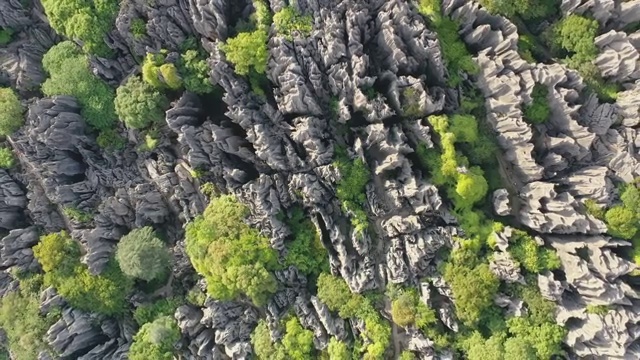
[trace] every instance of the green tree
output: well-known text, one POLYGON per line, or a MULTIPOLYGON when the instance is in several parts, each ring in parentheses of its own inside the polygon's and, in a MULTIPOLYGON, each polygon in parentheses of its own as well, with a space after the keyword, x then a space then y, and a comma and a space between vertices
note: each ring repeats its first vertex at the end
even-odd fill
POLYGON ((23 125, 24 121, 22 116, 23 112, 23 108, 18 97, 11 88, 0 88, 0 135, 5 136, 11 135, 15 131, 23 125))
POLYGON ((213 92, 213 85, 211 82, 209 73, 210 69, 205 59, 195 50, 188 50, 182 55, 178 65, 179 72, 182 76, 185 89, 198 94, 205 94, 213 92))
POLYGON ((113 26, 114 21, 119 9, 119 3, 115 0, 104 0, 100 1, 80 0, 43 0, 42 3, 49 22, 53 29, 69 38, 81 40, 84 46, 86 52, 104 56, 110 53, 103 39, 113 26))
POLYGON ((399 360, 415 360, 416 358, 415 354, 410 351, 406 350, 402 352, 399 357, 399 360))
POLYGON ((546 359, 550 359, 553 355, 562 353, 561 345, 567 331, 557 324, 548 322, 540 324, 536 324, 527 317, 514 317, 507 320, 507 324, 510 332, 515 336, 528 343, 536 350, 537 358, 546 359))
POLYGON ((480 168, 475 167, 470 169, 467 173, 463 173, 458 175, 456 187, 456 193, 460 196, 461 200, 456 203, 457 206, 470 207, 484 198, 488 190, 488 184, 480 168))
POLYGON ((177 298, 163 298, 152 303, 144 304, 136 308, 133 314, 134 320, 141 326, 154 320, 162 316, 173 316, 177 307, 184 303, 183 299, 177 298))
POLYGON ((228 39, 226 43, 221 46, 221 50, 225 53, 227 60, 234 64, 236 73, 240 75, 248 75, 251 70, 259 74, 265 73, 267 65, 268 55, 268 50, 267 45, 268 35, 265 30, 258 29, 252 32, 244 32, 237 35, 236 37, 228 39))
POLYGON ((313 358, 315 350, 313 342, 313 332, 309 330, 303 329, 296 317, 293 317, 285 323, 285 328, 286 332, 282 340, 282 344, 287 354, 289 359, 298 360, 304 360, 313 358))
POLYGON ((273 17, 273 22, 277 32, 282 35, 288 40, 292 40, 295 33, 297 33, 303 36, 309 36, 313 28, 313 18, 308 15, 301 15, 295 8, 288 6, 277 12, 273 17))
POLYGON ((150 323, 143 325, 134 337, 133 342, 130 348, 128 356, 129 360, 173 360, 174 345, 180 338, 180 331, 175 321, 172 317, 166 316, 157 319, 150 323))
POLYGON ((329 360, 352 360, 352 354, 347 345, 343 342, 338 340, 334 337, 332 337, 329 342, 327 349, 329 360))
POLYGON ((4 28, 0 27, 0 45, 5 45, 11 42, 12 36, 14 32, 11 28, 4 28))
POLYGON ((50 74, 50 78, 45 81, 42 86, 43 93, 48 96, 61 95, 67 95, 74 96, 82 107, 82 114, 88 124, 99 130, 104 130, 112 128, 116 117, 113 104, 114 98, 114 92, 108 85, 93 75, 89 69, 87 57, 81 53, 80 49, 73 43, 69 41, 65 41, 54 46, 45 54, 42 61, 44 69, 50 74))
POLYGON ((10 169, 14 167, 16 164, 16 160, 14 155, 11 149, 7 148, 0 148, 0 168, 6 169, 10 169))
POLYGON ((587 18, 579 15, 572 14, 563 19, 556 24, 553 29, 553 33, 551 38, 552 44, 559 48, 563 49, 575 56, 575 59, 581 62, 592 61, 598 53, 594 40, 598 33, 599 26, 596 20, 587 18))
POLYGON ((164 111, 168 106, 168 101, 166 97, 146 83, 141 81, 139 77, 132 77, 123 85, 116 90, 115 109, 118 116, 130 128, 139 129, 144 128, 152 124, 164 120, 164 111))
POLYGON ((504 333, 495 334, 488 339, 484 339, 479 332, 475 331, 471 335, 470 337, 463 341, 463 347, 465 351, 466 357, 469 360, 503 360, 503 356, 504 350, 503 343, 506 336, 504 333))
POLYGON ((166 50, 159 53, 147 53, 142 66, 142 75, 145 82, 157 89, 164 89, 166 88, 174 90, 180 89, 182 86, 182 81, 177 68, 174 64, 165 62, 165 56, 166 50))
POLYGON ((504 360, 537 360, 536 352, 534 348, 526 341, 520 338, 516 337, 508 338, 504 343, 504 360))
POLYGON ((518 263, 527 271, 531 273, 539 273, 548 270, 554 270, 560 268, 561 264, 560 260, 556 253, 553 250, 547 249, 543 246, 539 246, 533 238, 525 232, 520 230, 515 230, 510 240, 511 243, 508 249, 511 254, 518 263))
POLYGON ((616 206, 609 209, 605 214, 605 218, 608 228, 610 234, 624 239, 632 239, 637 232, 639 224, 635 210, 635 211, 624 206, 616 206))
POLYGON ((455 298, 456 312, 460 320, 467 326, 474 326, 480 319, 484 311, 493 305, 493 299, 498 290, 500 282, 490 270, 488 265, 484 263, 478 265, 472 268, 462 264, 447 263, 444 272, 444 278, 450 284, 455 298))
POLYGON ((393 301, 391 311, 393 321, 397 324, 402 327, 406 327, 413 324, 415 321, 416 313, 416 309, 413 297, 408 293, 404 293, 393 301))
POLYGON ((512 17, 518 15, 526 19, 542 18, 556 14, 557 6, 553 0, 480 0, 480 3, 489 11, 493 13, 503 15, 507 17, 512 17))
POLYGON ((243 221, 248 214, 248 209, 237 201, 233 196, 223 196, 212 200, 203 215, 187 226, 186 235, 186 251, 195 269, 206 278, 210 295, 216 299, 231 300, 242 294, 249 296, 257 305, 264 304, 270 295, 276 291, 277 283, 271 271, 277 269, 277 257, 275 251, 270 247, 268 238, 260 234, 258 230, 248 226, 243 221))
POLYGON ((291 216, 286 222, 293 234, 294 239, 287 246, 287 254, 284 260, 284 266, 294 265, 303 273, 314 277, 323 271, 328 271, 329 265, 327 252, 313 223, 305 216, 301 208, 293 208, 291 216))
POLYGON ((336 195, 341 202, 344 210, 353 214, 351 222, 357 232, 365 231, 368 227, 368 220, 366 212, 363 209, 366 203, 366 186, 371 178, 371 174, 367 164, 362 159, 358 158, 354 160, 349 159, 345 149, 336 149, 336 158, 334 165, 340 170, 341 178, 337 184, 336 191, 336 195))
POLYGON ((547 97, 548 97, 548 90, 546 86, 541 84, 535 84, 532 93, 532 103, 524 106, 524 112, 525 118, 534 124, 540 124, 546 122, 551 114, 551 112, 547 97))
POLYGON ((133 230, 121 238, 117 246, 116 258, 122 270, 126 275, 147 281, 151 281, 166 276, 169 268, 171 257, 168 251, 160 239, 155 236, 154 230, 150 227, 145 227, 133 230))

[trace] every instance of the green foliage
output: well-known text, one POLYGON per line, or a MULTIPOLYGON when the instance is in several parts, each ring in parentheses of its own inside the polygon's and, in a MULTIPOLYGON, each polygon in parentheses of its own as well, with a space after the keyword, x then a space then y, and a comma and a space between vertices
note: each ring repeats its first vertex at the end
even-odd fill
POLYGON ((269 245, 269 240, 256 229, 250 227, 243 222, 249 210, 232 196, 223 196, 212 200, 203 215, 187 226, 186 235, 186 251, 197 272, 204 276, 207 281, 209 295, 216 299, 229 300, 236 298, 241 294, 245 294, 257 305, 264 304, 267 300, 277 289, 277 282, 271 271, 277 269, 277 256, 275 252, 269 245))
POLYGON ((4 136, 8 136, 21 127, 24 122, 22 115, 23 113, 23 108, 18 97, 11 88, 0 88, 0 135, 4 136))
POLYGON ((416 358, 415 354, 410 351, 406 350, 402 352, 399 357, 398 360, 415 360, 416 358))
POLYGON ((4 28, 0 27, 0 45, 4 45, 8 44, 11 40, 12 36, 14 32, 11 28, 4 28))
POLYGON ((151 359, 158 360, 173 360, 174 345, 180 338, 180 331, 174 319, 169 316, 161 317, 150 323, 143 325, 135 336, 128 355, 129 360, 147 360, 151 359))
POLYGON ((142 305, 134 310, 133 317, 140 326, 153 321, 160 317, 166 316, 173 317, 175 311, 182 303, 181 299, 177 298, 164 298, 166 299, 161 299, 152 303, 142 305))
POLYGON ((144 128, 152 124, 164 120, 164 111, 168 105, 168 101, 166 97, 147 83, 141 81, 139 77, 130 77, 125 84, 120 86, 116 92, 115 105, 115 109, 118 116, 129 128, 139 129, 144 128))
POLYGON ((94 128, 100 130, 112 129, 116 117, 114 109, 114 92, 108 85, 92 74, 89 68, 87 58, 73 42, 65 41, 54 46, 43 57, 43 67, 50 74, 50 78, 43 83, 42 88, 43 93, 48 96, 61 95, 67 95, 74 96, 82 107, 82 114, 87 123, 94 128))
POLYGON ((55 287, 60 295, 66 299, 70 305, 80 310, 101 313, 108 315, 120 314, 125 308, 126 304, 125 298, 132 286, 132 282, 121 272, 115 261, 110 261, 105 270, 99 275, 91 275, 86 266, 80 262, 80 246, 64 232, 46 235, 41 238, 40 243, 33 248, 34 255, 41 265, 45 273, 44 281, 45 285, 55 287))
POLYGON ((598 52, 594 40, 598 33, 599 26, 596 20, 587 18, 579 15, 572 14, 564 18, 556 24, 552 30, 553 31, 551 39, 552 45, 568 52, 578 61, 583 62, 594 60, 598 52))
POLYGON ((71 219, 81 223, 87 223, 93 220, 93 216, 92 214, 79 209, 75 207, 65 207, 63 210, 64 215, 71 219))
POLYGON ((495 334, 488 339, 484 339, 479 332, 475 331, 466 339, 462 342, 462 346, 465 351, 466 357, 469 360, 503 360, 504 347, 503 346, 505 335, 504 333, 499 333, 495 334))
POLYGON ((264 30, 259 29, 252 32, 244 32, 237 35, 236 37, 228 39, 226 43, 219 48, 225 53, 227 60, 234 64, 236 73, 240 75, 248 75, 251 70, 259 74, 265 73, 267 65, 268 55, 268 49, 267 47, 268 33, 264 30))
POLYGON ((293 234, 294 239, 287 246, 287 254, 284 260, 284 265, 287 266, 293 265, 305 275, 315 277, 321 272, 329 270, 329 265, 327 252, 321 241, 320 236, 312 222, 308 219, 300 208, 294 208, 291 213, 291 217, 286 222, 293 234))
POLYGON ((508 329, 511 334, 528 343, 536 352, 537 358, 546 359, 550 359, 553 355, 562 353, 561 345, 567 331, 554 323, 547 322, 540 324, 536 324, 528 317, 514 317, 507 320, 508 329))
POLYGON ((165 52, 158 53, 147 53, 142 66, 143 81, 157 89, 169 89, 176 90, 182 88, 182 79, 178 73, 178 70, 174 64, 170 63, 165 63, 165 52))
POLYGON ((420 95, 415 88, 409 87, 404 89, 401 93, 402 97, 402 112, 405 117, 416 118, 420 117, 424 113, 421 111, 420 100, 420 95))
POLYGON ((334 337, 332 337, 329 342, 327 349, 329 360, 352 360, 352 354, 348 347, 345 343, 338 340, 334 337))
POLYGON ((46 333, 52 321, 41 316, 39 311, 40 301, 38 291, 31 291, 23 286, 21 281, 21 290, 7 293, 0 300, 0 326, 6 333, 8 341, 8 347, 14 360, 29 360, 36 359, 39 352, 47 348, 44 339, 46 333))
POLYGON ((318 277, 318 297, 333 311, 338 311, 341 318, 349 318, 353 317, 362 319, 365 323, 365 330, 362 335, 369 339, 370 342, 366 349, 365 359, 382 359, 390 341, 391 331, 389 324, 385 322, 373 305, 370 299, 360 294, 352 294, 344 279, 324 273, 318 277))
POLYGON ((257 359, 264 360, 285 360, 285 355, 281 346, 277 346, 272 341, 270 334, 270 332, 264 319, 261 319, 251 335, 251 343, 257 359))
POLYGON ((313 341, 313 332, 309 330, 303 329, 296 317, 293 317, 285 323, 285 334, 282 339, 282 344, 284 349, 287 354, 289 359, 298 360, 304 360, 312 358, 315 351, 313 341))
POLYGON ((622 205, 608 209, 605 214, 605 218, 608 228, 609 233, 614 236, 624 239, 632 239, 637 232, 639 227, 637 211, 622 205))
POLYGON ((151 134, 145 134, 144 138, 144 142, 140 145, 139 150, 140 151, 151 151, 155 149, 157 147, 158 143, 158 139, 154 138, 151 134))
POLYGON ((407 290, 400 291, 394 296, 390 296, 392 301, 391 308, 392 321, 402 327, 406 327, 410 325, 414 325, 419 328, 425 330, 433 325, 436 321, 436 317, 435 312, 424 304, 420 299, 417 290, 413 289, 405 289, 407 290))
POLYGON ((124 138, 118 133, 116 129, 110 128, 112 129, 106 129, 101 131, 96 140, 99 146, 104 149, 115 150, 121 150, 125 148, 127 142, 125 138, 124 138))
POLYGON ((119 9, 119 3, 115 0, 92 1, 88 0, 43 0, 42 3, 50 24, 55 31, 71 39, 77 39, 81 41, 86 52, 103 56, 109 54, 109 50, 103 40, 107 33, 111 30, 114 21, 119 9))
POLYGON ((9 169, 13 168, 16 164, 16 159, 11 149, 7 148, 0 148, 0 168, 5 169, 9 169))
POLYGON ((478 141, 478 124, 474 116, 470 115, 459 115, 457 114, 451 117, 450 125, 447 120, 447 128, 450 132, 454 134, 456 141, 461 142, 474 143, 478 141))
POLYGON ((479 0, 480 4, 492 13, 503 15, 510 18, 517 15, 525 19, 543 18, 554 15, 557 11, 557 6, 553 0, 483 0, 479 0))
POLYGON ((504 343, 504 360, 537 360, 536 351, 528 342, 523 339, 516 337, 508 338, 504 343))
POLYGON ((354 160, 349 159, 344 149, 336 149, 336 160, 333 164, 340 170, 341 178, 337 185, 336 194, 338 198, 341 202, 344 210, 352 215, 351 222, 357 232, 364 232, 368 227, 368 222, 367 215, 363 208, 366 202, 366 185, 370 180, 371 176, 370 171, 367 165, 362 159, 358 158, 354 160))
POLYGON ((493 297, 497 293, 500 282, 490 270, 488 265, 484 263, 478 265, 474 267, 469 267, 463 263, 456 263, 448 262, 444 268, 444 278, 450 285, 456 300, 456 313, 461 321, 468 326, 473 326, 477 324, 481 317, 484 311, 493 305, 493 297))
POLYGON ((527 271, 531 273, 538 273, 549 270, 554 270, 560 268, 561 264, 560 260, 556 253, 552 250, 539 246, 533 238, 525 232, 515 229, 510 240, 511 243, 508 250, 517 262, 527 271))
POLYGON ((309 36, 313 28, 313 18, 308 15, 301 15, 296 9, 291 6, 287 6, 277 12, 273 17, 273 21, 276 31, 287 39, 292 40, 295 33, 299 34, 303 36, 309 36))
POLYGON ((182 76, 185 89, 198 94, 205 94, 213 92, 213 85, 210 80, 209 72, 210 70, 205 58, 201 56, 199 52, 195 50, 189 50, 182 54, 178 66, 179 71, 182 76))
POLYGON ((462 80, 460 73, 463 71, 472 74, 478 73, 479 69, 477 65, 473 60, 464 43, 460 38, 458 32, 458 23, 443 15, 441 8, 441 0, 420 0, 419 9, 420 13, 430 20, 434 29, 438 36, 443 57, 447 66, 449 78, 448 82, 450 86, 456 86, 460 84, 462 80))
POLYGON ((587 199, 584 203, 587 213, 597 218, 597 219, 604 220, 605 216, 605 211, 595 200, 591 199, 587 199))
POLYGON ((147 35, 146 24, 146 23, 143 19, 139 18, 136 18, 131 21, 130 30, 134 38, 134 39, 139 40, 143 38, 143 37, 147 35))
POLYGON ((610 310, 610 307, 606 305, 587 305, 586 310, 587 314, 593 314, 603 316, 607 314, 610 310))
POLYGON ((187 302, 195 306, 202 307, 206 301, 206 295, 198 286, 194 286, 187 294, 186 299, 187 302))
POLYGON ((272 19, 271 13, 267 4, 266 0, 253 0, 253 5, 256 11, 251 15, 251 19, 257 29, 265 31, 269 32, 268 31, 271 25, 272 19))
POLYGON ((121 269, 126 275, 147 281, 151 281, 166 276, 169 268, 171 257, 168 251, 160 239, 155 236, 154 230, 150 227, 144 227, 133 230, 121 238, 117 246, 116 257, 121 269))
POLYGON ((533 100, 531 104, 524 106, 524 115, 527 120, 534 124, 539 124, 543 123, 547 121, 551 113, 547 98, 548 96, 548 90, 546 86, 541 84, 535 84, 531 96, 533 100))

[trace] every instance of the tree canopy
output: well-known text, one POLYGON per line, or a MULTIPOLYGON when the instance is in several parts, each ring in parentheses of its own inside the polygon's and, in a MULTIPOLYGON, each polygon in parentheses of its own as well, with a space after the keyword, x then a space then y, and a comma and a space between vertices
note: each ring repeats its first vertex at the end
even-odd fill
POLYGON ((266 70, 268 57, 268 50, 267 46, 268 34, 265 30, 259 29, 252 32, 242 32, 235 37, 228 39, 226 43, 220 49, 225 53, 227 60, 234 64, 236 73, 240 75, 248 75, 252 70, 259 74, 264 74, 266 70))
POLYGON ((157 319, 152 322, 143 325, 135 336, 127 357, 131 360, 147 360, 151 359, 158 360, 173 360, 174 345, 180 338, 180 331, 174 319, 168 315, 157 319))
POLYGON ((139 77, 130 77, 126 83, 119 87, 116 92, 115 105, 115 109, 118 116, 129 128, 139 129, 147 127, 152 124, 164 120, 164 111, 168 106, 168 101, 165 95, 164 95, 145 82, 141 81, 139 77))
POLYGON ((133 230, 121 238, 117 246, 116 258, 124 274, 136 278, 149 281, 166 276, 170 262, 170 254, 160 239, 155 236, 154 230, 150 227, 145 227, 133 230))
POLYGON ((23 108, 18 97, 11 88, 0 88, 0 135, 5 136, 10 135, 19 128, 21 127, 24 122, 23 115, 23 108))

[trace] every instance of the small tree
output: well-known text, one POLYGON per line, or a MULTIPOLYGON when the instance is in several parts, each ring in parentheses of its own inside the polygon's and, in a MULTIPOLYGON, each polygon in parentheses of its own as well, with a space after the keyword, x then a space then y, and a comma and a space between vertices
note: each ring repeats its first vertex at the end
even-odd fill
POLYGON ((180 331, 174 319, 168 316, 158 318, 158 319, 150 323, 143 325, 134 337, 134 341, 130 348, 129 355, 130 360, 173 360, 174 345, 180 338, 180 331))
POLYGON ((240 75, 248 75, 251 69, 262 75, 266 71, 268 56, 268 50, 267 45, 268 35, 265 30, 257 30, 253 32, 246 32, 238 34, 235 38, 228 39, 226 43, 221 48, 230 62, 234 64, 236 73, 240 75))
POLYGON ((134 229, 128 234, 122 237, 117 247, 116 258, 122 270, 126 275, 148 281, 153 280, 165 275, 170 261, 170 254, 162 242, 155 235, 152 227, 143 227, 145 228, 134 229))
POLYGON ((11 88, 0 88, 0 135, 6 136, 9 135, 18 129, 24 122, 22 115, 23 109, 19 99, 11 88))
POLYGON ((13 168, 16 164, 16 160, 11 149, 7 148, 0 148, 0 168, 7 169, 13 168))
POLYGON ((129 128, 140 129, 148 126, 164 119, 164 111, 168 106, 168 101, 166 97, 155 89, 150 85, 144 82, 138 77, 132 77, 123 85, 116 90, 115 109, 118 116, 129 128))

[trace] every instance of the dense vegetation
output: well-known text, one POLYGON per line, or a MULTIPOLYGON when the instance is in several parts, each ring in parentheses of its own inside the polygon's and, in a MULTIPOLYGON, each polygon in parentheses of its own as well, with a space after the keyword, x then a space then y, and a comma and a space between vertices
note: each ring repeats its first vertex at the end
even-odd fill
POLYGON ((341 202, 344 211, 350 215, 352 224, 356 232, 364 232, 369 226, 366 212, 364 208, 366 201, 366 184, 370 181, 371 177, 370 171, 365 161, 359 157, 354 160, 349 158, 344 148, 338 148, 336 151, 336 159, 334 164, 340 172, 341 178, 337 184, 336 195, 341 202))
POLYGON ((5 169, 9 169, 13 168, 16 164, 16 160, 14 155, 11 149, 7 148, 0 148, 0 168, 5 169))
POLYGON ((18 129, 24 122, 22 115, 23 109, 19 99, 12 89, 8 88, 0 88, 0 135, 5 136, 9 135, 18 129))
POLYGON ((165 277, 168 272, 171 258, 168 251, 162 242, 155 235, 152 227, 143 227, 145 228, 135 229, 120 239, 117 247, 116 258, 123 272, 129 276, 147 281, 151 281, 155 279, 165 277))
POLYGON ((525 105, 523 111, 524 109, 524 115, 527 120, 534 124, 539 124, 543 123, 547 121, 551 113, 547 97, 549 93, 547 87, 541 84, 536 84, 532 91, 532 100, 531 104, 525 105))
POLYGON ((277 283, 272 271, 278 267, 276 252, 269 246, 269 240, 256 229, 248 226, 242 221, 248 214, 248 209, 233 197, 227 195, 212 200, 202 216, 198 218, 187 227, 186 234, 186 250, 194 267, 207 281, 209 294, 214 298, 224 300, 230 300, 242 295, 248 296, 255 304, 260 305, 264 304, 270 295, 276 291, 277 283))
POLYGON ((99 275, 92 275, 86 266, 80 262, 80 245, 63 232, 46 235, 40 239, 40 243, 33 248, 34 254, 45 273, 44 282, 45 286, 52 286, 74 307, 81 310, 96 312, 108 315, 120 314, 125 310, 127 302, 125 298, 132 287, 132 282, 122 273, 115 260, 111 260, 105 270, 99 275))
POLYGON ((128 358, 131 360, 147 360, 151 359, 160 360, 173 360, 174 345, 180 338, 180 331, 174 319, 168 316, 164 316, 142 326, 135 336, 129 352, 128 358))
POLYGON ((289 40, 293 40, 293 35, 297 33, 303 36, 307 36, 311 33, 313 26, 313 18, 308 15, 301 15, 295 8, 288 6, 274 14, 273 18, 273 22, 277 32, 289 40))
POLYGON ((164 95, 145 82, 141 81, 139 77, 130 77, 127 82, 118 88, 116 92, 115 105, 115 109, 118 116, 128 127, 136 129, 144 128, 154 123, 164 119, 164 111, 168 106, 168 101, 165 95, 164 95))
POLYGON ((322 243, 314 224, 308 219, 300 208, 294 208, 291 213, 291 217, 286 222, 293 234, 293 239, 287 246, 287 254, 284 260, 284 266, 294 265, 299 270, 306 275, 315 278, 321 271, 328 271, 329 268, 327 252, 322 243))

